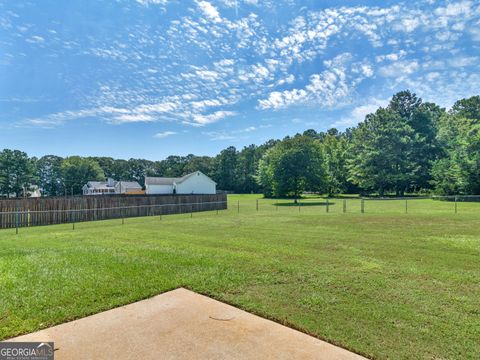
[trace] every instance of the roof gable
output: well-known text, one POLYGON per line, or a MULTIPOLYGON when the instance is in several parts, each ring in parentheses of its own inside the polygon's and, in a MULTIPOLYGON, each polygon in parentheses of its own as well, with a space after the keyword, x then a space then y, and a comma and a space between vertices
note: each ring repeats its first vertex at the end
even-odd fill
POLYGON ((202 176, 212 182, 216 184, 211 178, 199 171, 195 171, 195 172, 188 174, 185 175, 181 177, 145 177, 145 184, 146 186, 151 185, 171 185, 183 183, 183 182, 196 175, 198 175, 202 176))
POLYGON ((176 183, 182 183, 195 176, 201 176, 212 182, 216 184, 211 178, 204 174, 200 171, 195 171, 195 172, 188 174, 179 179, 180 180, 176 183))

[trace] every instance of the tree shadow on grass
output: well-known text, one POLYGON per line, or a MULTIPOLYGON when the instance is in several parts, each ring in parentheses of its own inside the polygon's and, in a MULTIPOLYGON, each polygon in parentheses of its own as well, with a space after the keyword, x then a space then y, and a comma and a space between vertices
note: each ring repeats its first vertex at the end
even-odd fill
MULTIPOLYGON (((302 206, 300 207, 309 206, 327 206, 327 202, 301 202, 301 201, 297 203, 292 202, 284 203, 276 203, 272 204, 275 206, 288 207, 295 207, 302 206)), ((330 206, 335 205, 335 203, 329 201, 328 204, 330 206)))

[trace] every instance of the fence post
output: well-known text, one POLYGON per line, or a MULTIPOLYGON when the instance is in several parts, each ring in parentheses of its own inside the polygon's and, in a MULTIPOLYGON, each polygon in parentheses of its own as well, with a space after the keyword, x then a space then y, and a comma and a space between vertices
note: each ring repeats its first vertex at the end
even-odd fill
POLYGON ((17 200, 16 207, 16 233, 18 236, 19 228, 19 209, 18 202, 17 200))
POLYGON ((70 212, 71 214, 72 230, 75 230, 75 224, 74 213, 72 210, 70 212))
POLYGON ((239 214, 240 208, 240 202, 238 199, 237 206, 237 211, 239 214))
POLYGON ((407 215, 408 211, 408 201, 409 200, 405 199, 405 212, 407 215))
POLYGON ((326 213, 329 213, 329 200, 327 197, 326 202, 326 213))
POLYGON ((343 202, 343 213, 346 213, 346 199, 344 199, 343 202))
POLYGON ((193 218, 193 204, 190 205, 191 218, 193 218))
POLYGON ((364 213, 364 200, 362 197, 361 202, 361 213, 364 213))
POLYGON ((258 199, 256 199, 256 211, 260 210, 259 209, 259 206, 258 199))
POLYGON ((455 214, 457 214, 457 197, 456 195, 454 199, 455 203, 455 214))
POLYGON ((125 208, 123 208, 121 209, 122 221, 122 225, 124 225, 125 212, 125 208))

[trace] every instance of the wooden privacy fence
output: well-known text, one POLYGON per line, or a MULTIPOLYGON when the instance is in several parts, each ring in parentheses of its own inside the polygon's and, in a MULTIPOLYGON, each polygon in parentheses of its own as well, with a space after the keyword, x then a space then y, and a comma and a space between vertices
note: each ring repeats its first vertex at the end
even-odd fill
POLYGON ((100 220, 147 216, 177 214, 204 211, 221 210, 227 208, 227 199, 226 194, 217 194, 213 195, 108 195, 47 198, 9 199, 0 200, 0 228, 9 228, 35 226, 100 220))

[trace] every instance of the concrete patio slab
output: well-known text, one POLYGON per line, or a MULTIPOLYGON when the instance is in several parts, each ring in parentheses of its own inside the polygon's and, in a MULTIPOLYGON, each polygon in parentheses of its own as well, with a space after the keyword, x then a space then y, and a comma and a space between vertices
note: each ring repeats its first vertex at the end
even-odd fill
POLYGON ((151 298, 74 321, 15 338, 9 341, 54 341, 56 350, 55 360, 110 359, 124 360, 131 359, 297 359, 348 360, 358 360, 366 358, 300 332, 254 315, 208 297, 180 288, 151 298))

